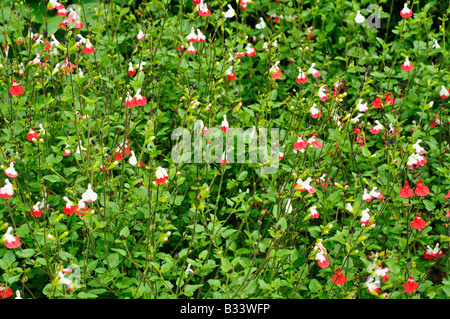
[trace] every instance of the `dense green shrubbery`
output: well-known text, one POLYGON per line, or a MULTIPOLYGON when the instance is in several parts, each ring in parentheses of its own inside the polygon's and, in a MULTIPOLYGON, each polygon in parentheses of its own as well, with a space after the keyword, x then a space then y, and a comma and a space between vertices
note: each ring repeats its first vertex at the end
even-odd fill
POLYGON ((0 297, 14 298, 17 291, 24 298, 446 298, 450 296, 449 211, 447 194, 450 190, 448 104, 449 96, 448 3, 433 1, 408 3, 407 8, 382 1, 378 8, 368 9, 369 1, 283 1, 257 0, 234 2, 209 1, 196 5, 189 1, 99 2, 87 0, 75 3, 2 1, 1 16, 0 162, 5 173, 0 182, 1 280, 0 297), (181 127, 191 132, 190 142, 200 135, 202 151, 216 144, 212 132, 240 127, 270 141, 255 162, 248 153, 245 162, 219 163, 222 149, 214 162, 196 161, 188 152, 180 164, 171 152, 179 141, 172 133, 181 127))

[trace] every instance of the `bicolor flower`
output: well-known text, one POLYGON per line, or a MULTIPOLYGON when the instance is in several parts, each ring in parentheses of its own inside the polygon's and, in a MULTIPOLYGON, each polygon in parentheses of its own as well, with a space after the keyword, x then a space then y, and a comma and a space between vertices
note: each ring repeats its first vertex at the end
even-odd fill
POLYGON ((134 99, 133 97, 133 102, 134 106, 144 106, 147 102, 147 98, 141 95, 140 96, 141 89, 138 89, 136 93, 134 99))
POLYGON ((405 62, 401 65, 401 69, 404 71, 411 71, 413 69, 413 65, 410 62, 408 57, 405 57, 405 62))
POLYGON ((63 209, 64 214, 69 215, 70 215, 74 212, 75 208, 75 207, 72 201, 70 201, 67 197, 63 197, 63 199, 66 203, 63 209))
POLYGON ((198 6, 198 11, 197 11, 199 15, 203 17, 205 16, 209 16, 211 13, 211 12, 208 8, 207 4, 202 1, 201 2, 198 6))
POLYGON ((226 133, 229 129, 229 123, 228 123, 226 115, 223 115, 223 120, 221 124, 221 130, 226 133))
POLYGON ((316 139, 315 138, 319 135, 316 133, 314 133, 312 137, 311 137, 307 140, 308 144, 310 144, 312 147, 317 148, 321 148, 323 145, 321 141, 316 139))
POLYGON ((193 27, 191 27, 191 31, 186 38, 188 42, 193 43, 198 41, 198 38, 196 33, 195 32, 195 28, 193 27))
POLYGON ((10 249, 13 249, 19 247, 21 243, 19 237, 11 235, 12 231, 13 231, 13 227, 8 227, 7 232, 3 235, 3 239, 6 247, 10 249))
POLYGON ((364 192, 362 198, 363 200, 368 202, 372 200, 373 198, 374 197, 370 195, 366 188, 365 187, 364 192))
POLYGON ((89 182, 87 190, 82 194, 82 200, 85 202, 93 202, 97 200, 98 196, 98 194, 93 191, 90 183, 89 182))
POLYGON ((197 52, 197 51, 193 45, 191 42, 187 50, 185 50, 191 54, 193 54, 197 52))
POLYGON ((294 188, 298 191, 302 192, 306 190, 309 193, 315 193, 316 191, 314 187, 309 184, 312 182, 312 178, 310 177, 309 177, 304 181, 299 178, 294 185, 294 188))
POLYGON ((310 209, 310 214, 312 219, 317 219, 320 215, 318 211, 317 212, 317 208, 315 204, 314 207, 313 205, 310 209))
POLYGON ((197 30, 197 36, 198 42, 204 42, 206 40, 206 36, 198 29, 197 30))
POLYGON ((37 202, 33 207, 30 212, 30 214, 34 217, 40 217, 42 215, 42 211, 40 207, 41 202, 37 202))
POLYGON ((439 243, 437 243, 433 250, 428 244, 427 246, 427 250, 424 252, 423 257, 428 260, 434 259, 435 258, 439 258, 443 256, 443 252, 439 247, 439 243))
POLYGON ((129 62, 128 73, 130 76, 135 76, 133 75, 137 72, 136 71, 133 66, 132 62, 129 62))
POLYGON ((379 279, 373 276, 369 276, 366 282, 365 281, 365 286, 366 286, 369 293, 375 292, 378 295, 380 292, 380 283, 379 279))
POLYGON ((19 175, 18 174, 14 167, 15 162, 11 162, 9 167, 8 168, 4 170, 4 173, 9 177, 11 178, 15 178, 19 175))
POLYGON ((79 216, 85 216, 85 214, 89 209, 86 205, 84 201, 81 199, 78 203, 74 208, 74 213, 79 216))
POLYGON ((65 285, 67 285, 69 291, 72 291, 73 289, 73 284, 71 280, 65 277, 63 272, 59 271, 58 273, 59 279, 59 283, 65 285))
POLYGON ((3 285, 0 285, 0 299, 5 299, 11 297, 13 294, 13 292, 11 288, 7 288, 6 290, 5 284, 1 284, 3 285))
POLYGON ((230 81, 234 81, 236 77, 236 73, 233 72, 233 70, 234 66, 230 66, 226 71, 225 74, 226 72, 226 78, 230 81))
POLYGON ((22 85, 17 84, 16 80, 13 80, 13 82, 12 86, 9 91, 11 95, 16 96, 18 96, 24 93, 24 89, 22 85))
POLYGON ((320 87, 318 91, 318 95, 321 101, 326 101, 328 98, 328 94, 325 92, 328 92, 327 85, 325 84, 320 87))
POLYGON ((425 149, 420 146, 420 143, 423 141, 420 139, 419 138, 415 144, 413 144, 413 148, 415 149, 417 154, 421 155, 425 153, 426 152, 425 149))
POLYGON ((415 217, 415 218, 411 223, 412 228, 419 230, 420 230, 426 227, 426 222, 420 218, 420 213, 418 213, 415 217))
POLYGON ((250 57, 254 56, 256 53, 257 52, 255 48, 252 48, 250 43, 248 43, 246 47, 246 51, 245 54, 250 57))
POLYGON ((371 126, 370 132, 373 134, 379 134, 384 128, 384 126, 378 121, 380 120, 375 120, 376 125, 372 127, 371 126))
POLYGON ((364 101, 361 99, 359 99, 357 105, 357 109, 361 112, 366 112, 368 109, 368 102, 362 103, 364 101))
POLYGON ((320 252, 316 253, 315 258, 318 262, 319 267, 324 268, 328 267, 329 265, 329 261, 327 256, 326 251, 325 251, 316 245, 314 248, 314 250, 320 250, 318 251, 320 252))
POLYGON ((300 69, 299 68, 299 73, 296 79, 296 82, 299 83, 304 83, 306 82, 308 78, 306 74, 300 69))
POLYGON ((381 268, 381 264, 375 271, 375 275, 380 277, 386 282, 389 278, 387 274, 391 272, 391 270, 387 267, 385 268, 381 268))
POLYGON ((132 108, 135 107, 135 102, 130 93, 131 92, 127 92, 127 97, 125 98, 125 102, 123 104, 124 107, 132 108))
POLYGON ((159 184, 167 183, 168 182, 167 180, 169 176, 168 175, 166 169, 160 166, 159 166, 156 171, 156 183, 159 184))
POLYGON ((304 141, 301 137, 301 134, 299 134, 297 141, 293 144, 295 150, 297 150, 304 151, 304 150, 308 145, 308 141, 304 141))
POLYGON ((309 73, 314 77, 319 77, 321 75, 320 71, 315 69, 314 66, 315 68, 316 63, 312 63, 311 67, 308 70, 309 73))
POLYGON ((404 18, 408 18, 412 16, 413 15, 413 11, 411 10, 407 7, 407 3, 405 3, 403 8, 400 12, 401 17, 404 18))
POLYGON ((321 111, 316 108, 316 104, 314 103, 312 107, 310 109, 310 114, 312 118, 317 118, 321 117, 321 111))
POLYGON ((8 179, 5 179, 5 184, 4 186, 0 188, 0 198, 2 198, 6 199, 11 197, 14 195, 14 191, 12 185, 8 179))
POLYGON ((433 122, 430 124, 430 128, 434 128, 436 125, 441 124, 441 120, 436 116, 433 116, 434 122, 433 122))
POLYGON ((450 88, 448 91, 442 84, 441 88, 440 93, 439 92, 441 98, 448 98, 450 95, 450 88))
POLYGON ((94 52, 94 45, 93 47, 89 39, 86 39, 86 44, 83 49, 84 50, 82 50, 84 54, 90 54, 94 52))
POLYGON ((362 211, 362 216, 360 220, 362 226, 364 226, 369 225, 369 221, 371 216, 370 216, 369 212, 370 210, 371 209, 367 208, 366 209, 362 211))
POLYGON ((278 66, 280 62, 281 61, 276 61, 274 65, 271 67, 269 72, 270 76, 274 79, 278 79, 283 74, 281 70, 278 66))
POLYGON ((412 154, 408 157, 407 166, 410 168, 414 168, 414 165, 416 165, 416 167, 420 166, 424 166, 427 162, 426 157, 422 155, 415 153, 413 154, 412 154))
POLYGON ((144 40, 144 36, 145 36, 143 31, 140 29, 138 32, 137 36, 135 37, 140 41, 144 40))

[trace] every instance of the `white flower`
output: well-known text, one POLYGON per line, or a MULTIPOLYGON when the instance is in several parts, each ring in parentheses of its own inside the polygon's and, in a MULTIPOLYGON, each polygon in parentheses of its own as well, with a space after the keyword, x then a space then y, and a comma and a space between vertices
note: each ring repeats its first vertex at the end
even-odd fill
POLYGON ((356 15, 354 19, 355 22, 359 24, 363 23, 365 20, 364 16, 361 15, 360 10, 358 10, 356 15))
POLYGON ((264 21, 263 18, 260 18, 260 23, 256 24, 255 28, 258 29, 264 29, 265 27, 266 26, 264 21))
POLYGON ((88 188, 82 195, 82 201, 87 202, 93 202, 97 200, 98 195, 92 190, 91 185, 92 184, 88 184, 88 188))
POLYGON ((131 151, 131 157, 129 159, 129 164, 133 165, 131 166, 136 166, 137 162, 137 159, 135 155, 134 151, 131 151))

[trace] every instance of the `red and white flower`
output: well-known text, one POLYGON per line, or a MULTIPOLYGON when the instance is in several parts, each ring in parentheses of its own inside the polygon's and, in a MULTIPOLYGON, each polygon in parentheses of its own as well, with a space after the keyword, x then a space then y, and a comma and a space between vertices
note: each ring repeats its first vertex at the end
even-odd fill
POLYGON ((274 65, 271 67, 269 72, 270 76, 274 79, 278 79, 283 74, 281 70, 278 66, 280 63, 280 61, 276 61, 274 65))
POLYGON ((320 87, 318 91, 318 95, 321 101, 326 101, 328 98, 328 94, 325 92, 328 92, 327 85, 325 84, 320 87))
POLYGON ((411 71, 413 69, 413 65, 410 62, 408 57, 405 57, 405 62, 401 65, 401 69, 404 71, 411 71))
POLYGON ((83 51, 84 54, 90 54, 94 52, 94 45, 93 47, 89 39, 86 39, 86 43, 82 51, 83 51))
POLYGON ((128 73, 130 76, 135 76, 133 75, 137 72, 136 71, 133 66, 132 62, 129 62, 128 73))
POLYGON ((376 125, 372 127, 371 126, 370 132, 373 134, 379 134, 384 128, 384 126, 378 121, 380 120, 376 120, 374 121, 376 125))
POLYGON ((416 154, 422 155, 423 154, 426 152, 425 149, 420 146, 420 143, 423 141, 420 139, 419 138, 415 144, 413 144, 413 148, 416 150, 416 154))
POLYGON ((226 133, 229 129, 229 123, 228 123, 226 115, 223 115, 223 120, 221 124, 221 130, 226 133))
POLYGON ((63 209, 64 214, 69 215, 70 215, 74 212, 75 208, 75 207, 72 201, 70 201, 66 196, 62 198, 66 203, 63 209))
POLYGON ((407 7, 407 3, 405 3, 403 8, 400 12, 401 17, 404 18, 408 18, 412 16, 413 15, 413 11, 411 10, 407 7))
POLYGON ((373 196, 369 194, 369 193, 365 187, 364 192, 362 198, 363 200, 368 202, 372 200, 373 198, 373 196))
POLYGON ((249 42, 246 47, 246 55, 250 57, 254 56, 256 53, 257 52, 255 48, 252 48, 252 46, 249 42))
POLYGON ((159 184, 163 184, 168 182, 167 180, 169 176, 168 175, 166 169, 160 166, 159 166, 156 171, 156 183, 159 184))
POLYGON ((84 201, 81 198, 78 203, 74 208, 74 213, 79 216, 85 216, 85 213, 90 210, 89 209, 86 205, 84 201))
POLYGON ((365 112, 368 110, 368 102, 363 103, 363 100, 361 99, 359 99, 357 104, 357 108, 359 111, 364 113, 365 112))
POLYGON ((42 202, 37 202, 33 207, 30 212, 30 214, 34 217, 39 217, 37 218, 41 217, 42 213, 42 211, 40 207, 41 203, 42 202))
POLYGON ((326 251, 316 245, 315 244, 314 250, 320 250, 316 253, 315 258, 318 262, 319 267, 324 268, 328 267, 329 266, 329 262, 326 251))
POLYGON ((197 51, 193 45, 191 42, 187 50, 185 50, 191 54, 193 54, 197 52, 197 51))
POLYGON ((416 167, 420 166, 424 166, 427 162, 426 157, 422 155, 415 153, 410 155, 407 162, 407 166, 410 168, 414 168, 414 165, 416 165, 416 167))
POLYGON ((145 97, 140 94, 141 90, 142 89, 138 89, 136 93, 134 99, 133 97, 133 102, 134 106, 144 106, 147 102, 147 101, 146 97, 145 97))
POLYGON ((308 141, 304 141, 301 137, 301 134, 299 134, 297 141, 293 144, 295 150, 300 150, 298 151, 304 152, 304 150, 308 145, 308 141))
POLYGON ((375 271, 375 275, 381 277, 382 280, 386 282, 389 278, 387 274, 391 272, 391 271, 388 267, 384 268, 381 268, 381 264, 375 271))
POLYGON ((14 191, 12 185, 8 179, 5 179, 5 184, 4 186, 0 188, 0 198, 2 198, 6 199, 11 197, 14 195, 14 191))
POLYGON ((317 118, 321 117, 321 111, 316 108, 316 104, 314 103, 312 107, 310 109, 310 114, 312 118, 317 118))
POLYGON ((312 178, 310 177, 308 177, 304 182, 301 178, 297 179, 296 183, 294 184, 294 188, 298 191, 302 192, 306 190, 309 193, 315 193, 316 191, 314 187, 309 184, 312 182, 312 178))
POLYGON ((14 167, 15 163, 16 162, 11 162, 9 167, 8 168, 4 170, 4 172, 8 177, 12 178, 16 178, 18 175, 18 174, 14 167))
POLYGON ((236 77, 236 73, 233 72, 233 70, 234 66, 230 66, 226 71, 225 74, 226 72, 226 78, 230 81, 234 81, 236 77))
POLYGON ((207 4, 202 1, 204 0, 202 0, 200 4, 198 5, 198 9, 197 11, 199 15, 203 17, 205 16, 209 16, 211 13, 211 12, 208 8, 207 4))
POLYGON ((3 235, 3 239, 6 247, 10 249, 13 249, 19 247, 21 243, 19 237, 11 235, 12 231, 13 231, 13 227, 8 227, 7 232, 3 235))
POLYGON ((319 135, 316 133, 314 133, 312 137, 311 137, 307 140, 308 144, 310 144, 312 147, 317 148, 321 148, 323 146, 321 141, 316 139, 316 137, 319 135))
POLYGON ((197 36, 198 42, 204 42, 206 40, 206 36, 198 29, 197 30, 197 36))
POLYGON ((198 41, 198 37, 196 33, 195 32, 195 28, 193 27, 191 27, 191 31, 187 36, 186 38, 188 42, 193 43, 198 41))
POLYGON ((59 279, 59 283, 65 285, 67 285, 69 291, 72 291, 73 289, 73 284, 71 280, 65 277, 63 272, 59 271, 58 273, 59 279))
POLYGON ((140 41, 144 40, 145 34, 144 36, 144 32, 140 29, 138 32, 137 36, 135 37, 140 41))
POLYGON ((299 68, 299 73, 296 79, 296 82, 299 83, 304 83, 306 82, 308 78, 305 72, 304 72, 300 69, 299 68))
POLYGON ((442 84, 440 92, 440 97, 443 98, 448 98, 450 95, 450 88, 448 91, 442 84))
POLYGON ((319 77, 321 75, 320 71, 315 69, 314 66, 315 68, 316 63, 312 63, 311 67, 308 70, 309 73, 314 77, 319 77))
POLYGON ((310 209, 310 215, 312 219, 317 219, 320 215, 318 211, 317 212, 317 208, 315 204, 314 207, 313 205, 310 209))

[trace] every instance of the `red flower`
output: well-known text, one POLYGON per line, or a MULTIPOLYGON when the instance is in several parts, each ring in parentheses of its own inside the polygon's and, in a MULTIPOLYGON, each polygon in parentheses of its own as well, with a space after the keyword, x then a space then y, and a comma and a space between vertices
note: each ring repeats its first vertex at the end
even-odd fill
POLYGON ((450 190, 445 197, 444 195, 444 199, 449 199, 450 197, 450 190))
POLYGON ((236 73, 231 73, 233 74, 229 75, 226 76, 229 81, 234 81, 236 77, 236 73))
POLYGON ((426 227, 426 222, 420 218, 420 213, 418 213, 415 218, 411 223, 411 226, 415 229, 420 230, 426 227))
POLYGON ((5 284, 4 284, 0 286, 0 299, 5 299, 11 297, 13 293, 11 288, 5 289, 5 284))
POLYGON ((382 106, 382 102, 380 98, 377 96, 375 100, 371 102, 373 107, 376 108, 380 108, 382 106))
POLYGON ((10 94, 14 96, 18 96, 24 93, 24 88, 16 83, 16 80, 13 80, 13 83, 11 88, 9 92, 10 92, 10 94))
POLYGON ((404 290, 406 293, 410 293, 414 292, 417 288, 418 287, 418 283, 414 282, 414 280, 413 276, 410 276, 408 280, 408 282, 403 285, 404 290))
POLYGON ((423 180, 421 178, 417 184, 416 183, 415 194, 418 196, 425 196, 429 194, 429 192, 430 192, 428 187, 422 185, 423 180))
POLYGON ((404 188, 400 190, 399 195, 404 198, 408 198, 413 196, 414 195, 414 191, 409 187, 409 185, 408 181, 405 181, 405 186, 404 188))
POLYGON ((334 275, 332 277, 332 281, 337 285, 344 285, 346 279, 345 275, 341 273, 342 268, 340 266, 334 275))

